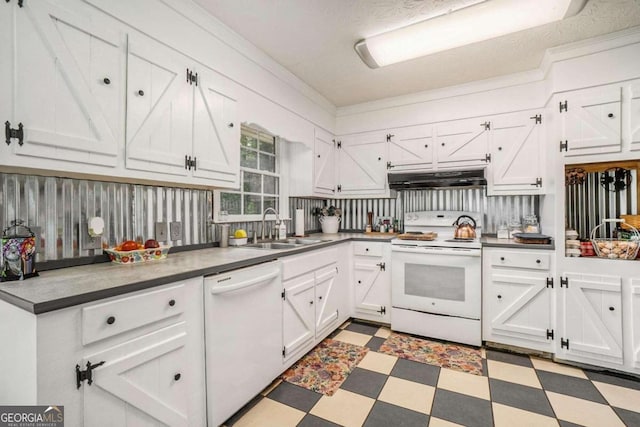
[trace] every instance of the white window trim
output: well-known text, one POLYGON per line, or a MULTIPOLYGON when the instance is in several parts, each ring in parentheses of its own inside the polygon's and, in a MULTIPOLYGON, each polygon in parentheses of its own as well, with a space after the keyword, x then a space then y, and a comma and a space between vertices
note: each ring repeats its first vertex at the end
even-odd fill
MULTIPOLYGON (((278 211, 280 219, 290 220, 289 209, 289 188, 288 163, 286 160, 286 152, 284 148, 286 141, 276 135, 275 139, 276 149, 276 169, 280 173, 274 174, 268 171, 259 171, 260 173, 279 177, 279 206, 278 211)), ((214 202, 213 223, 226 223, 253 222, 262 220, 262 214, 236 215, 227 215, 223 219, 219 208, 221 207, 220 195, 224 192, 229 192, 229 190, 214 190, 214 202)), ((266 216, 265 220, 270 221, 274 221, 277 217, 271 213, 266 216)), ((239 174, 244 170, 251 172, 255 171, 254 169, 239 167, 239 174)))

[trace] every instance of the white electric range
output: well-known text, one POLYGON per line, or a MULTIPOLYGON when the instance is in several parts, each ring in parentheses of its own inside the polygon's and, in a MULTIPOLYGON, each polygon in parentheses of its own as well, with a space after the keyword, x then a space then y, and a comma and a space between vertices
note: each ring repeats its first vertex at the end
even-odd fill
POLYGON ((392 239, 392 302, 391 325, 393 330, 434 338, 480 346, 481 342, 481 242, 482 215, 477 212, 455 211, 422 211, 406 213, 404 217, 405 234, 416 233, 416 239, 392 239), (454 223, 462 214, 470 217, 476 222, 476 239, 454 239, 454 223), (435 232, 439 235, 433 240, 420 240, 421 233, 435 232))

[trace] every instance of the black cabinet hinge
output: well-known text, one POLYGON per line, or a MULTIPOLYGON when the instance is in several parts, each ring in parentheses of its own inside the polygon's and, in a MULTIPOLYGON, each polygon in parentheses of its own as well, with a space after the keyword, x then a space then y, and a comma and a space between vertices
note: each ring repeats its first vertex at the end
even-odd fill
POLYGON ((93 381, 93 369, 103 365, 106 361, 102 361, 94 365, 87 361, 86 370, 81 370, 80 365, 76 364, 76 381, 77 389, 79 389, 83 381, 87 381, 88 385, 91 385, 93 381))
POLYGON ((569 339, 564 340, 566 339, 561 338, 561 348, 567 348, 565 349, 569 350, 569 339))
POLYGON ((376 311, 382 315, 385 315, 386 313, 386 307, 381 305, 380 310, 376 311))
POLYGON ((191 156, 189 156, 185 155, 185 169, 190 170, 193 168, 194 172, 197 168, 197 158, 195 157, 191 158, 191 156))
POLYGON ((541 124, 542 122, 542 116, 541 114, 537 114, 537 115, 530 117, 530 119, 535 120, 535 124, 541 124))
POLYGON ((491 122, 490 121, 486 121, 479 126, 484 126, 484 130, 490 130, 491 126, 491 122))
MULTIPOLYGON (((23 0, 18 0, 18 2, 17 3, 20 8, 24 7, 23 6, 23 0)), ((7 4, 8 2, 9 4, 10 0, 5 0, 7 4)))
POLYGON ((390 169, 394 167, 390 161, 388 161, 386 165, 387 169, 390 169))
POLYGON ((337 187, 337 192, 341 192, 342 191, 342 187, 343 186, 339 185, 337 187))
POLYGON ((485 155, 485 159, 483 160, 487 163, 490 163, 491 161, 491 154, 489 153, 485 155))
POLYGON ((5 132, 6 144, 9 145, 11 144, 11 139, 17 139, 20 146, 22 146, 24 142, 23 141, 24 135, 23 126, 22 122, 18 124, 18 128, 16 129, 11 128, 11 125, 9 121, 5 121, 5 132))
POLYGON ((561 289, 563 287, 568 288, 568 278, 566 278, 560 277, 560 285, 561 289))
POLYGON ((549 339, 554 340, 554 331, 552 328, 551 330, 547 329, 546 332, 546 339, 549 340, 549 339))
POLYGON ((568 142, 566 139, 563 143, 563 141, 560 141, 560 152, 564 151, 567 152, 568 150, 568 142))
POLYGON ((561 113, 564 111, 568 111, 568 101, 566 100, 563 102, 559 102, 559 112, 561 113))
POLYGON ((392 141, 390 140, 396 135, 392 134, 387 134, 386 137, 386 141, 388 142, 392 141))
POLYGON ((537 177, 535 183, 531 184, 532 186, 541 187, 542 187, 542 179, 541 177, 537 177))
POLYGON ((551 277, 546 279, 546 287, 549 288, 554 288, 554 281, 553 277, 551 277))
POLYGON ((283 346, 282 351, 282 356, 285 357, 286 355, 286 347, 283 346))
POLYGON ((336 144, 336 147, 339 149, 343 148, 342 147, 342 143, 339 139, 336 144))
POLYGON ((286 290, 282 290, 281 295, 282 300, 286 300, 286 290))
POLYGON ((186 71, 186 78, 187 82, 191 85, 196 84, 194 85, 198 86, 198 73, 195 73, 187 68, 186 71))
POLYGON ((380 269, 380 271, 386 271, 386 264, 385 262, 381 262, 381 263, 376 264, 380 269))

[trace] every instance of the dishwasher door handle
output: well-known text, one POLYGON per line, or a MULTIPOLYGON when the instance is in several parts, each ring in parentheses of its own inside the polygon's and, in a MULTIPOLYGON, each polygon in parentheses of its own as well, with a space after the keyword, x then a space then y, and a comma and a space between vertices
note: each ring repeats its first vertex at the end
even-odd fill
POLYGON ((273 278, 277 277, 281 272, 278 270, 274 270, 273 272, 244 281, 237 283, 224 286, 213 286, 210 291, 211 294, 221 294, 242 289, 261 284, 268 281, 273 278))

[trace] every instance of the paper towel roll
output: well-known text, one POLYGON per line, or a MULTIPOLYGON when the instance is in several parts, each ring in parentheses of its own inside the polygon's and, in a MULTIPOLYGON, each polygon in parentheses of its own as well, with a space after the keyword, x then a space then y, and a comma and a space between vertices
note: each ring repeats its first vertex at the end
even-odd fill
POLYGON ((302 209, 296 209, 295 216, 295 235, 298 236, 304 236, 305 234, 304 214, 304 210, 302 209))

